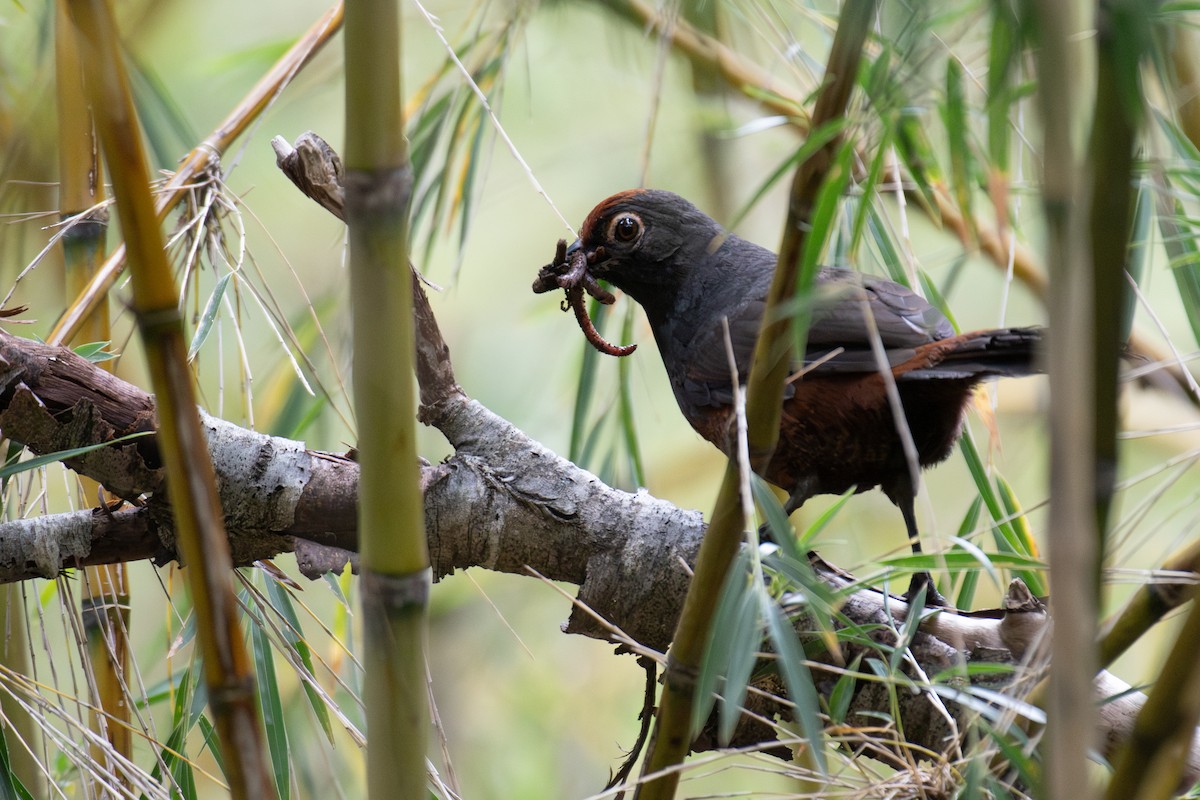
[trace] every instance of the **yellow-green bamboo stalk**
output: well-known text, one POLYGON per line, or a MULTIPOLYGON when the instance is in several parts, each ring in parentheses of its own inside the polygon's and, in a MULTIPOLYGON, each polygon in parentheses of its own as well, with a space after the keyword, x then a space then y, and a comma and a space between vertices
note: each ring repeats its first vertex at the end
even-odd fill
POLYGON ((408 213, 412 184, 405 139, 400 76, 400 19, 397 0, 348 0, 345 18, 346 140, 345 151, 345 214, 348 227, 353 321, 353 383, 360 466, 359 499, 360 590, 363 604, 364 694, 368 736, 368 797, 413 799, 426 797, 425 768, 429 723, 425 660, 426 610, 430 578, 415 439, 413 314, 408 261, 408 213))
MULTIPOLYGON (((261 114, 307 63, 342 26, 343 4, 340 0, 329 11, 322 15, 272 67, 209 135, 184 158, 179 167, 156 197, 156 208, 160 219, 164 219, 208 171, 218 166, 222 154, 261 114)), ((48 343, 60 345, 73 339, 82 321, 103 301, 123 270, 126 257, 125 246, 117 247, 68 308, 47 338, 48 343)))
MULTIPOLYGON (((77 47, 77 38, 70 26, 64 0, 56 4, 55 50, 56 54, 56 90, 59 142, 59 206, 62 219, 72 221, 62 238, 68 300, 85 287, 103 258, 108 218, 107 210, 95 208, 104 198, 103 171, 83 87, 83 73, 77 47)), ((126 685, 130 657, 127 635, 130 617, 126 566, 122 564, 85 568, 82 587, 81 608, 96 696, 89 723, 92 729, 107 739, 111 751, 127 759, 132 759, 131 708, 126 685)), ((81 324, 74 343, 110 340, 108 307, 102 303, 81 324)), ((121 783, 123 774, 105 748, 93 743, 90 753, 121 783)), ((89 502, 96 502, 100 486, 95 481, 80 476, 81 494, 89 502)), ((111 361, 101 365, 110 370, 111 361)))
POLYGON ((1200 651, 1200 603, 1196 603, 1196 589, 1191 588, 1192 606, 1164 666, 1137 719, 1130 737, 1115 760, 1115 769, 1106 794, 1107 800, 1168 800, 1187 788, 1180 785, 1196 726, 1200 719, 1200 651))
POLYGON ((1045 132, 1043 199, 1047 228, 1047 261, 1051 266, 1049 347, 1051 486, 1049 559, 1053 567, 1052 591, 1055 628, 1051 649, 1052 667, 1046 698, 1047 725, 1044 795, 1052 800, 1085 799, 1095 794, 1081 777, 1087 775, 1087 758, 1096 728, 1092 686, 1096 668, 1095 654, 1099 552, 1096 510, 1095 409, 1090 401, 1095 395, 1092 249, 1086 226, 1090 174, 1077 146, 1084 111, 1079 99, 1086 84, 1083 42, 1092 40, 1082 34, 1092 30, 1089 3, 1062 1, 1032 5, 1038 34, 1039 98, 1045 132))
POLYGON ((221 744, 232 797, 259 800, 276 796, 264 753, 252 665, 243 644, 233 589, 230 554, 212 466, 198 417, 174 283, 163 245, 158 214, 150 193, 150 178, 111 9, 105 0, 68 0, 68 10, 79 39, 80 60, 87 65, 86 88, 111 179, 132 274, 133 306, 145 348, 150 376, 156 393, 159 428, 158 445, 164 461, 175 520, 177 544, 187 564, 210 707, 221 744))
MULTIPOLYGON (((1161 621, 1166 614, 1193 597, 1190 585, 1182 583, 1166 583, 1150 582, 1138 588, 1121 612, 1106 622, 1102 628, 1099 652, 1099 668, 1107 668, 1144 634, 1161 621)), ((1167 559, 1160 568, 1164 571, 1175 571, 1183 573, 1200 573, 1200 541, 1196 541, 1167 559)))
MULTIPOLYGON (((695 697, 695 682, 722 586, 742 540, 743 526, 739 489, 740 477, 735 460, 729 460, 708 529, 697 556, 694 572, 668 658, 664 687, 643 774, 646 779, 636 793, 637 800, 667 800, 674 797, 681 773, 677 767, 686 756, 691 743, 690 724, 695 697)), ((835 139, 800 165, 793 180, 787 224, 755 351, 747 391, 748 438, 751 463, 757 468, 767 462, 778 438, 783 384, 790 370, 791 321, 774 312, 796 292, 799 263, 817 193, 827 175, 839 142, 835 139)), ((830 53, 825 84, 815 106, 812 125, 819 126, 844 114, 857 75, 863 47, 876 11, 876 0, 847 0, 830 53)))

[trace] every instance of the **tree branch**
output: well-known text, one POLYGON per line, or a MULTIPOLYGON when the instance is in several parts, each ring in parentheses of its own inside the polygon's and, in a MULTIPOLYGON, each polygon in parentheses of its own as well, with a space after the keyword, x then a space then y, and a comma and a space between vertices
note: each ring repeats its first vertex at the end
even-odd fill
MULTIPOLYGON (((674 629, 704 527, 700 513, 683 510, 647 494, 618 491, 542 446, 459 390, 445 360, 441 389, 424 394, 441 398, 421 409, 422 420, 438 428, 457 450, 445 463, 422 468, 430 556, 438 578, 472 566, 578 584, 580 588, 564 631, 663 651, 674 629)), ((358 465, 344 456, 305 449, 301 443, 256 433, 207 416, 204 420, 221 488, 235 563, 244 564, 294 550, 299 561, 325 563, 321 547, 353 549, 358 465)), ((0 523, 0 583, 52 576, 74 566, 151 558, 160 563, 177 558, 152 435, 68 460, 70 465, 144 506, 112 511, 99 509, 0 523)), ((0 432, 40 453, 109 441, 119 432, 153 429, 153 398, 70 352, 0 332, 0 432)), ((1022 664, 1049 627, 1044 613, 1035 602, 1023 606, 1015 595, 1008 610, 973 615, 938 614, 926 620, 907 648, 925 675, 967 662, 1022 664)), ((868 728, 878 723, 858 714, 900 712, 907 745, 942 753, 954 749, 953 728, 925 692, 898 691, 880 683, 860 682, 847 719, 868 728)), ((894 622, 908 610, 901 601, 870 589, 849 590, 850 578, 817 559, 814 565, 829 584, 850 592, 841 611, 845 622, 875 630, 875 644, 886 649, 901 641, 894 622)), ((1122 696, 1103 705, 1108 748, 1126 739, 1143 698, 1103 672, 1097 682, 1098 697, 1122 696)), ((758 682, 746 705, 760 720, 748 718, 734 737, 735 746, 774 740, 777 733, 766 721, 781 711, 782 688, 767 677, 758 682)), ((843 645, 839 658, 821 657, 835 668, 859 655, 887 658, 861 645, 843 645)), ((819 688, 828 694, 840 673, 813 665, 819 688)), ((971 713, 965 705, 946 703, 960 731, 971 713)), ((1200 777, 1200 746, 1189 751, 1189 779, 1200 777)), ((1002 692, 1022 670, 993 679, 988 687, 1002 692)), ((439 335, 420 344, 429 354, 446 353, 439 335)), ((716 737, 706 730, 695 749, 716 748, 716 737)), ((437 327, 431 314, 417 324, 430 335, 437 327)), ((812 628, 801 615, 795 623, 801 632, 812 628)), ((427 303, 416 303, 418 316, 429 313, 427 303)), ((896 739, 895 732, 876 731, 886 739, 896 739)))

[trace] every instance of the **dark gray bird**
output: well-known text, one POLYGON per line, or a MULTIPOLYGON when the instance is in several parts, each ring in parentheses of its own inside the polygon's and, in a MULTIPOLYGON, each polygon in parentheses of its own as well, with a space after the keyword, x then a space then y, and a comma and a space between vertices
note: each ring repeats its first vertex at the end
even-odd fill
MULTIPOLYGON (((949 321, 923 298, 898 283, 845 269, 821 269, 815 281, 806 353, 793 365, 810 369, 785 388, 778 445, 762 476, 788 493, 789 513, 815 494, 863 491, 878 486, 901 511, 914 553, 921 551, 914 509, 916 486, 874 353, 866 315, 873 319, 896 385, 921 469, 945 460, 961 433, 965 410, 974 388, 987 377, 1028 375, 1039 371, 1034 359, 1042 337, 1040 328, 1004 328, 955 335, 949 321)), ((721 319, 727 320, 740 382, 746 380, 777 258, 773 252, 727 232, 684 198, 662 190, 630 190, 611 196, 592 209, 568 253, 584 250, 590 274, 617 286, 644 307, 681 412, 698 433, 729 455, 734 447, 731 379, 721 319)), ((931 601, 943 603, 925 574, 915 576, 909 594, 928 584, 931 601)))

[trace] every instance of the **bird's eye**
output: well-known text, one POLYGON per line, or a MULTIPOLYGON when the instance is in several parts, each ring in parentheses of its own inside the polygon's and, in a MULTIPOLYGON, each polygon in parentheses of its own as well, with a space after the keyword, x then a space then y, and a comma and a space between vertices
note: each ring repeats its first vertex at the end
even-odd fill
POLYGON ((628 244, 636 240, 642 234, 642 220, 634 213, 623 213, 613 219, 610 224, 609 233, 610 239, 620 243, 628 244))

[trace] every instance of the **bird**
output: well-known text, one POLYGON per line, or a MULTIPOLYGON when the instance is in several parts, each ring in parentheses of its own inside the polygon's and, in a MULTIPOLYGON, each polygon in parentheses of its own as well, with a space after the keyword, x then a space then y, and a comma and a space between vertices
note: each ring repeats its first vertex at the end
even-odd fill
MULTIPOLYGON (((785 508, 789 514, 814 495, 858 493, 879 487, 901 512, 912 551, 919 554, 922 548, 914 508, 919 476, 912 468, 872 343, 876 336, 886 359, 921 470, 945 460, 962 433, 966 408, 977 385, 987 378, 1024 376, 1039 372, 1040 327, 1012 327, 957 334, 947 317, 916 292, 898 283, 844 267, 818 270, 807 302, 812 314, 804 353, 791 364, 801 377, 787 382, 782 395, 779 440, 761 476, 787 493, 785 508)), ((582 249, 590 275, 616 287, 643 307, 680 411, 696 432, 729 456, 735 452, 732 372, 726 346, 728 336, 739 383, 746 383, 777 260, 777 253, 729 232, 683 197, 660 189, 632 189, 615 194, 598 204, 587 216, 567 253, 571 258, 582 249)), ((926 604, 948 606, 927 573, 914 574, 906 598, 914 598, 921 590, 926 604)))

